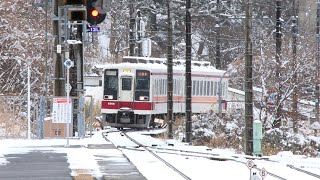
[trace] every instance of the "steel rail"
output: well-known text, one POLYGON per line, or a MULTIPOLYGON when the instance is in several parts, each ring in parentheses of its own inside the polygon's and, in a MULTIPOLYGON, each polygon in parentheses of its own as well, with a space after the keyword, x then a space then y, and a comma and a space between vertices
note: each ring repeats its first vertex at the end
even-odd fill
POLYGON ((313 173, 302 169, 294 166, 293 165, 289 165, 289 164, 286 166, 290 167, 290 168, 303 173, 307 174, 316 178, 320 179, 320 175, 316 174, 313 173))
POLYGON ((170 168, 172 169, 185 179, 187 180, 191 180, 191 178, 186 175, 182 172, 176 168, 168 162, 163 159, 151 150, 146 146, 145 146, 129 136, 126 132, 123 132, 124 135, 133 142, 137 144, 139 146, 143 148, 150 153, 155 157, 166 165, 170 168))

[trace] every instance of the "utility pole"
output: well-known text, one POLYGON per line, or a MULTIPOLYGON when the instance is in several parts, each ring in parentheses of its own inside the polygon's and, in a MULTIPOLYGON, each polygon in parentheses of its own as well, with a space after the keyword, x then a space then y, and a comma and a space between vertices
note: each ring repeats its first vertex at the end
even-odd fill
POLYGON ((47 104, 48 88, 48 0, 46 0, 45 5, 45 34, 46 32, 45 37, 45 90, 44 94, 45 98, 45 111, 47 111, 47 104))
POLYGON ((130 7, 130 20, 129 29, 130 27, 129 34, 129 56, 134 56, 135 54, 135 35, 134 37, 135 29, 135 14, 134 5, 133 1, 135 0, 130 0, 129 9, 130 7))
POLYGON ((191 92, 192 88, 191 73, 191 54, 192 50, 191 33, 191 0, 186 0, 186 83, 185 81, 186 87, 186 142, 190 143, 192 138, 191 139, 192 131, 192 121, 191 116, 192 112, 191 105, 191 92))
POLYGON ((220 22, 220 0, 217 0, 217 5, 216 22, 215 28, 216 30, 216 63, 215 61, 216 67, 217 69, 221 69, 222 65, 221 67, 221 55, 220 48, 221 50, 220 37, 220 31, 221 27, 220 22))
POLYGON ((136 25, 137 29, 136 27, 137 31, 137 37, 138 53, 138 57, 141 57, 142 55, 142 48, 141 33, 141 12, 138 8, 137 13, 137 27, 136 25))
POLYGON ((293 80, 293 85, 292 104, 292 114, 293 126, 293 130, 296 134, 298 130, 297 128, 298 114, 297 110, 298 106, 298 100, 297 73, 297 63, 296 59, 297 55, 297 19, 297 12, 298 8, 297 7, 296 0, 293 0, 293 12, 294 14, 292 20, 292 59, 292 69, 294 74, 293 75, 292 82, 293 80))
POLYGON ((245 146, 245 154, 248 155, 252 155, 253 151, 253 95, 252 74, 252 22, 252 0, 246 0, 246 8, 245 15, 246 19, 245 24, 246 22, 245 29, 245 82, 245 137, 246 141, 245 146))
POLYGON ((315 83, 316 83, 315 97, 316 101, 315 112, 315 118, 317 122, 320 122, 319 119, 319 104, 320 94, 319 89, 320 77, 319 73, 320 57, 320 0, 317 0, 317 7, 316 30, 316 41, 317 45, 316 60, 316 79, 315 83))
MULTIPOLYGON (((65 95, 64 80, 64 72, 63 59, 60 53, 53 53, 54 71, 54 88, 53 95, 56 96, 63 96, 65 95)), ((60 9, 61 4, 59 0, 54 0, 53 3, 53 11, 52 17, 53 21, 53 35, 55 39, 54 40, 54 48, 56 48, 58 44, 61 45, 62 41, 60 27, 61 17, 62 15, 60 9)))
POLYGON ((167 55, 167 88, 168 86, 167 93, 167 104, 168 104, 167 109, 167 113, 168 131, 168 139, 172 139, 173 137, 173 91, 173 66, 172 39, 172 30, 171 11, 171 0, 167 0, 167 4, 168 24, 168 29, 167 55))
POLYGON ((276 81, 278 93, 277 92, 276 103, 276 118, 273 124, 273 127, 278 128, 279 128, 281 124, 282 110, 282 100, 281 102, 282 97, 282 93, 281 76, 281 64, 282 66, 281 59, 281 47, 282 41, 281 36, 282 38, 281 15, 281 0, 276 0, 276 57, 275 55, 276 63, 276 81))

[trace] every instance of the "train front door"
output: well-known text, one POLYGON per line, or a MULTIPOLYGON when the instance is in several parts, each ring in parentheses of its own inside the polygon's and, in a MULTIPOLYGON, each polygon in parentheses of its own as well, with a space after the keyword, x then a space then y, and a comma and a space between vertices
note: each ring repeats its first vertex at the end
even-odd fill
POLYGON ((132 105, 134 99, 133 98, 133 84, 133 79, 134 78, 125 76, 126 77, 121 77, 121 81, 120 86, 121 90, 119 94, 119 100, 124 103, 126 103, 123 105, 130 106, 127 108, 133 108, 132 105))

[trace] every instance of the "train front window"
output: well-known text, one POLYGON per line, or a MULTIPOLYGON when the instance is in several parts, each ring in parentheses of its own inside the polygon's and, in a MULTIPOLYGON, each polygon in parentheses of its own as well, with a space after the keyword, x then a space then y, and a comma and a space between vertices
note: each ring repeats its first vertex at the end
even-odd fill
POLYGON ((149 100, 150 82, 150 71, 144 70, 137 70, 136 73, 135 97, 135 100, 141 101, 142 100, 149 100))
POLYGON ((118 70, 116 69, 106 69, 104 75, 104 98, 107 99, 116 100, 118 96, 118 70))
POLYGON ((115 76, 109 76, 108 79, 107 83, 107 87, 113 89, 117 89, 118 84, 117 77, 115 76))
POLYGON ((123 78, 122 81, 122 90, 131 90, 132 79, 130 78, 123 78))
POLYGON ((137 77, 137 84, 136 89, 138 90, 149 89, 149 80, 147 79, 138 79, 137 77))

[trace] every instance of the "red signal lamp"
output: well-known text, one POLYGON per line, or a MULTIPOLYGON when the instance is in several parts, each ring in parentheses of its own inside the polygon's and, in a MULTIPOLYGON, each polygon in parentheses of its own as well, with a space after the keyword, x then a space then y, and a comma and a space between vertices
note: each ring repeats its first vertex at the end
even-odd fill
POLYGON ((99 12, 95 9, 93 10, 92 10, 91 14, 93 17, 97 17, 99 14, 99 12))

